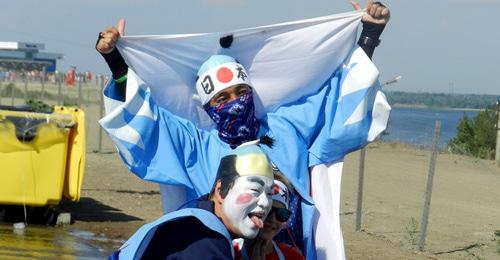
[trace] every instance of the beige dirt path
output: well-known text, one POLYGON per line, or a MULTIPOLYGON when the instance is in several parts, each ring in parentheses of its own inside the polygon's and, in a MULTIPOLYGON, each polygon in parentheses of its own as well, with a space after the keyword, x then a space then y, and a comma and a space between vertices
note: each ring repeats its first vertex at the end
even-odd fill
MULTIPOLYGON (((374 143, 367 148, 363 216, 363 232, 354 232, 359 152, 352 153, 346 157, 342 185, 341 219, 343 227, 347 259, 500 259, 498 244, 499 237, 495 237, 494 232, 500 229, 500 168, 491 161, 479 160, 463 156, 444 154, 438 154, 431 205, 427 241, 424 254, 417 251, 410 235, 412 228, 412 219, 420 224, 422 214, 430 152, 398 144, 374 143), (450 251, 475 244, 481 245, 468 250, 435 255, 435 253, 450 251)), ((99 112, 97 105, 91 105, 84 108, 88 117, 88 138, 87 169, 82 191, 82 200, 79 204, 70 203, 65 206, 71 209, 76 220, 72 227, 104 234, 113 239, 126 239, 140 226, 161 216, 161 205, 158 185, 140 180, 126 169, 107 136, 103 137, 103 154, 91 153, 98 148, 98 132, 97 119, 99 112)))

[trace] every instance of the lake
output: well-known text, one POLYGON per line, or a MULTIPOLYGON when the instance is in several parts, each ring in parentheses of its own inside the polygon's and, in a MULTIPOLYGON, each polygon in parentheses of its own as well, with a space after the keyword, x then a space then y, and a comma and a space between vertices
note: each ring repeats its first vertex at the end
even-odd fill
POLYGON ((399 108, 393 108, 390 117, 386 134, 382 135, 381 139, 384 141, 397 142, 421 146, 428 148, 432 147, 432 141, 435 123, 436 119, 441 121, 441 131, 439 143, 440 148, 446 148, 447 142, 456 135, 456 129, 465 112, 469 118, 475 117, 478 112, 474 111, 435 109, 399 108))

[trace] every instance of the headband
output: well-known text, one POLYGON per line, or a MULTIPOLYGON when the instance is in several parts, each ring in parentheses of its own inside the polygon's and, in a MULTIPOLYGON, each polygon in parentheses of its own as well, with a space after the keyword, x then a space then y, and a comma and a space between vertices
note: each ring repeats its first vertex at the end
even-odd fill
POLYGON ((278 180, 274 180, 274 186, 276 191, 274 195, 272 197, 273 200, 282 203, 285 207, 287 210, 289 206, 289 194, 288 189, 284 183, 278 180))
POLYGON ((201 66, 198 72, 198 78, 196 82, 196 87, 197 93, 203 105, 209 102, 212 97, 216 95, 219 91, 238 84, 245 84, 251 86, 251 83, 245 68, 232 57, 224 55, 213 55, 201 66))

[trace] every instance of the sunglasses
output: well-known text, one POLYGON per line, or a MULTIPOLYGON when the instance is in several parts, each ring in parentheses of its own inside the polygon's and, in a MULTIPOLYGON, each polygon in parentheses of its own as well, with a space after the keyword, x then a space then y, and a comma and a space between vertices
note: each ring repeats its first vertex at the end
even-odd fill
POLYGON ((291 214, 291 213, 288 209, 284 208, 282 208, 272 207, 270 212, 269 215, 271 215, 274 211, 277 220, 280 222, 286 222, 289 218, 291 214))

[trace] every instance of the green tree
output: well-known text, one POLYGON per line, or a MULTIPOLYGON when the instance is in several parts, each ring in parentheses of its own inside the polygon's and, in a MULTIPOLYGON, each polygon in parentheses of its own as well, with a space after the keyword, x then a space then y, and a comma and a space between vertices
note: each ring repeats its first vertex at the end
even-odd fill
POLYGON ((487 109, 487 110, 479 112, 474 119, 469 119, 465 113, 457 127, 457 134, 448 144, 451 151, 455 153, 466 154, 485 159, 493 159, 495 154, 496 134, 496 122, 497 120, 495 111, 487 109))
POLYGON ((476 143, 477 150, 475 155, 478 157, 488 159, 494 159, 496 142, 496 113, 492 110, 488 110, 478 113, 474 120, 474 133, 475 131, 474 140, 475 145, 476 143))
POLYGON ((472 140, 474 139, 474 135, 473 122, 468 117, 466 113, 464 113, 462 119, 457 127, 457 131, 456 135, 448 144, 452 151, 452 152, 456 153, 469 154, 473 154, 473 144, 472 140))

